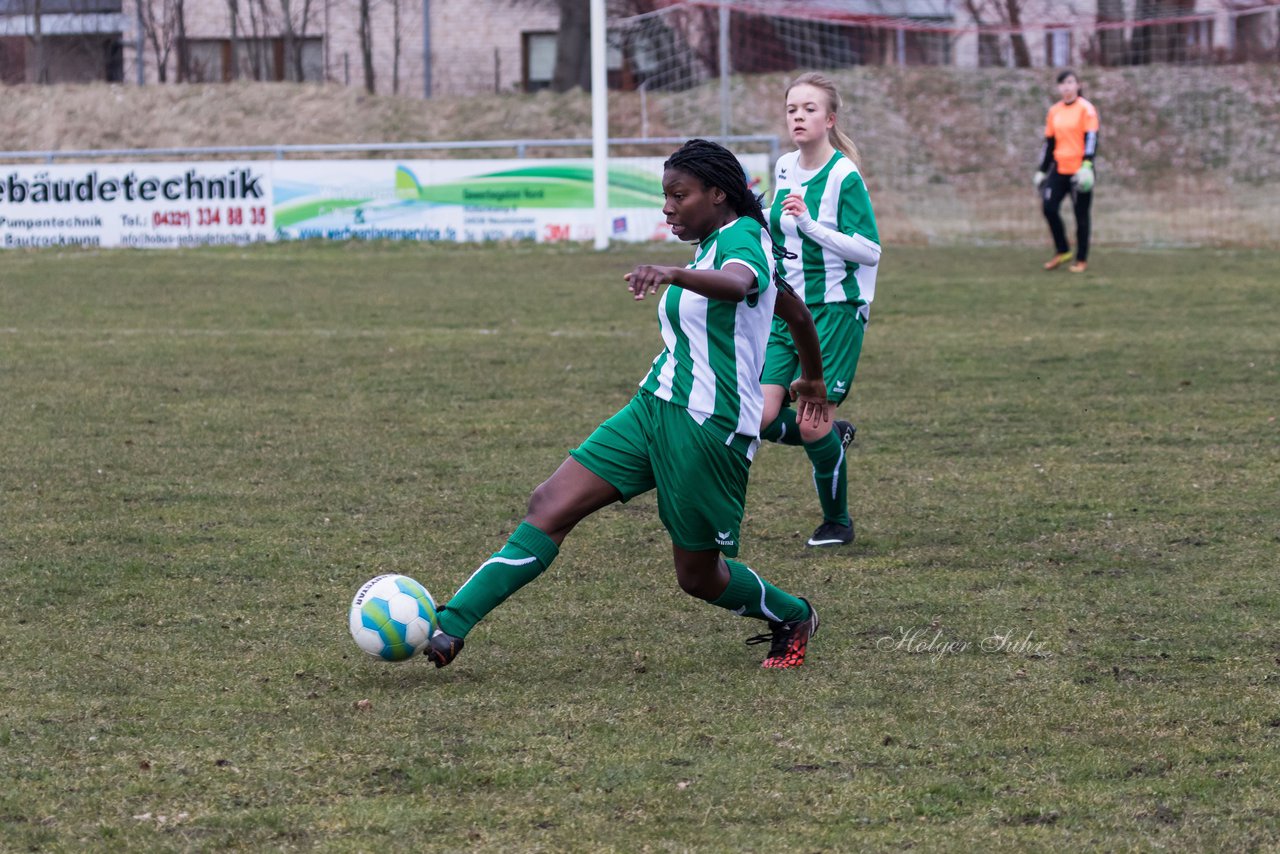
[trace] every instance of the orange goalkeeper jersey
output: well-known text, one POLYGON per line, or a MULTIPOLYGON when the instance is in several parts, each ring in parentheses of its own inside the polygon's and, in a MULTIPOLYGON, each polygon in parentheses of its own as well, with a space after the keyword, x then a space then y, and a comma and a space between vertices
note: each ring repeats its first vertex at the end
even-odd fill
POLYGON ((1045 137, 1054 140, 1052 151, 1058 174, 1073 175, 1079 170, 1083 160, 1093 156, 1099 124, 1097 111, 1091 103, 1082 97, 1078 97, 1070 104, 1059 101, 1050 108, 1046 120, 1045 137))

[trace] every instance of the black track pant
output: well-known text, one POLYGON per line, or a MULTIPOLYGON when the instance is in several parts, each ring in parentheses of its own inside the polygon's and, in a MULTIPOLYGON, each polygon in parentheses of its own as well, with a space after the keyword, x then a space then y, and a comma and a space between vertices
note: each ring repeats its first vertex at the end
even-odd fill
POLYGON ((1072 198, 1076 227, 1077 247, 1075 258, 1079 261, 1086 261, 1088 256, 1090 232, 1090 211, 1093 192, 1081 192, 1074 189, 1070 176, 1060 175, 1055 171, 1050 174, 1042 188, 1043 213, 1049 225, 1056 250, 1060 254, 1070 250, 1060 209, 1063 200, 1068 194, 1072 198))

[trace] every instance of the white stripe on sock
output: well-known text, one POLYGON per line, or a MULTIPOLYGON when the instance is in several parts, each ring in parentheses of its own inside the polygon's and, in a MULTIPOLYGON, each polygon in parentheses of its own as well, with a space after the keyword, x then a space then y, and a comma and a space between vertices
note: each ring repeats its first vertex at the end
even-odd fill
POLYGON ((766 589, 763 581, 753 570, 743 564, 744 568, 752 575, 760 586, 760 611, 770 620, 774 622, 783 622, 779 617, 771 612, 767 607, 765 603, 766 589))
MULTIPOLYGON (((842 445, 839 459, 836 466, 831 475, 831 486, 830 493, 833 500, 838 496, 838 485, 839 469, 844 463, 846 456, 842 445)), ((813 477, 815 485, 815 489, 821 491, 822 487, 818 479, 818 473, 815 466, 813 469, 813 477)))
POLYGON ((454 595, 461 592, 480 572, 488 566, 495 563, 499 563, 512 566, 523 566, 538 560, 532 556, 527 558, 518 560, 501 557, 496 555, 480 565, 463 584, 454 595))

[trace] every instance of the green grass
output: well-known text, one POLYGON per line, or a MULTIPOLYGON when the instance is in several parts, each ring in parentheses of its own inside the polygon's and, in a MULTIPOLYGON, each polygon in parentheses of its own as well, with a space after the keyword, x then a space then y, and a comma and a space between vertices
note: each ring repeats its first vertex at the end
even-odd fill
POLYGON ((1275 288, 1280 266, 1276 253, 1101 250, 1086 276, 1040 273, 1041 253, 1017 249, 889 250, 854 397, 844 410, 861 428, 851 459, 851 494, 860 537, 851 549, 811 553, 802 543, 818 520, 803 453, 768 446, 754 465, 743 556, 767 577, 817 603, 825 624, 800 672, 761 672, 753 625, 680 594, 651 495, 598 514, 574 532, 553 569, 480 624, 454 666, 387 665, 361 655, 346 633, 346 604, 360 582, 381 571, 407 572, 444 599, 514 528, 529 493, 596 424, 626 401, 659 346, 653 305, 629 300, 620 277, 637 259, 684 259, 685 251, 298 244, 164 253, 0 254, 0 850, 851 851, 1273 850, 1280 845, 1280 611, 1275 288))

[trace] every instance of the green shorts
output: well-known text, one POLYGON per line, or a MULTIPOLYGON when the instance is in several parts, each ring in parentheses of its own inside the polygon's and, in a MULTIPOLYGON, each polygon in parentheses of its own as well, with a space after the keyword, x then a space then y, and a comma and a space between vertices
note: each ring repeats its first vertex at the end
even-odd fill
MULTIPOLYGON (((867 318, 866 307, 846 302, 810 306, 817 332, 823 357, 823 371, 829 401, 838 405, 848 397, 855 375, 862 347, 867 318)), ((762 384, 788 387, 800 374, 799 355, 785 322, 775 316, 767 345, 762 384)))
POLYGON ((737 556, 751 461, 739 449, 722 442, 696 422, 684 408, 664 401, 647 392, 639 392, 624 408, 600 425, 579 447, 569 452, 574 459, 620 491, 623 502, 656 488, 659 516, 676 547, 691 551, 717 550, 730 557, 737 556))

